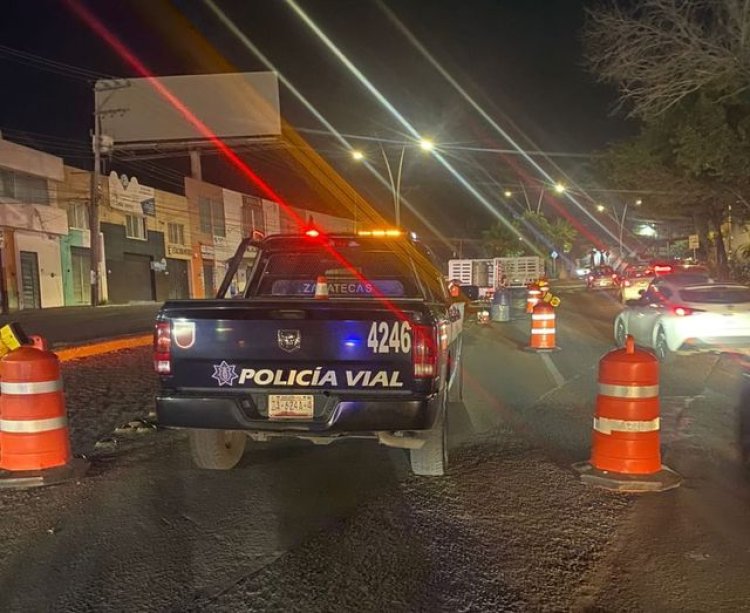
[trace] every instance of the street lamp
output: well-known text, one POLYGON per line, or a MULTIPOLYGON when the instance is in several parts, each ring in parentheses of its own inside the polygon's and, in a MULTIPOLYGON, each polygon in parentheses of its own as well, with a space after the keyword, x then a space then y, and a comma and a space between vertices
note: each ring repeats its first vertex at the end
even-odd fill
MULTIPOLYGON (((401 219, 400 210, 401 196, 400 196, 403 165, 406 150, 412 143, 407 143, 403 145, 400 152, 398 165, 394 176, 390 161, 382 143, 380 143, 380 148, 386 168, 391 186, 393 197, 395 212, 395 224, 397 228, 401 226, 401 219)), ((431 139, 423 138, 418 141, 420 149, 425 152, 430 152, 434 150, 435 144, 431 139)), ((356 161, 361 161, 365 159, 364 153, 358 150, 351 150, 352 158, 356 161)))
POLYGON ((606 207, 604 205, 600 204, 596 206, 598 212, 604 212, 606 207))
POLYGON ((554 186, 554 191, 558 194, 562 194, 566 191, 566 187, 563 183, 559 182, 556 182, 554 186))
POLYGON ((504 193, 505 198, 509 198, 512 197, 512 192, 509 190, 505 190, 504 193))

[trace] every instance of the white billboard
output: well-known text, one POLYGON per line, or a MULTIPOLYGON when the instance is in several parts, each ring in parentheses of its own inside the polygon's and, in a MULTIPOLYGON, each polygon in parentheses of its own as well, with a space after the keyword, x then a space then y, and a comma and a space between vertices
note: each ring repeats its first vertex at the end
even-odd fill
MULTIPOLYGON (((278 80, 274 72, 253 72, 200 75, 170 76, 156 78, 187 110, 204 124, 217 136, 223 139, 277 136, 281 133, 278 80)), ((155 143, 206 140, 205 135, 188 120, 154 85, 149 79, 135 78, 123 80, 101 80, 96 83, 95 103, 101 118, 102 134, 113 138, 116 146, 140 143, 155 143)))
POLYGON ((131 214, 155 217, 155 190, 153 188, 139 184, 138 180, 134 177, 128 178, 125 174, 118 176, 116 172, 112 171, 109 176, 109 185, 110 207, 131 214))

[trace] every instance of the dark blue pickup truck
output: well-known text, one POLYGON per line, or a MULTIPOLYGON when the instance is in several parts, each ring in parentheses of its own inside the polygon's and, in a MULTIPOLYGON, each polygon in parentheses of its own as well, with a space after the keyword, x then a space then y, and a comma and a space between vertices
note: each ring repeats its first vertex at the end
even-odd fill
POLYGON ((200 468, 230 469, 240 461, 248 439, 261 441, 280 436, 301 438, 324 444, 340 437, 372 437, 387 445, 409 449, 413 472, 422 475, 443 475, 447 462, 447 403, 461 400, 462 305, 452 303, 439 270, 433 264, 426 249, 405 236, 326 235, 314 230, 303 235, 275 235, 260 241, 245 239, 230 262, 216 299, 167 301, 157 317, 154 342, 154 364, 162 385, 156 401, 158 420, 162 426, 190 429, 190 445, 194 461, 200 468))

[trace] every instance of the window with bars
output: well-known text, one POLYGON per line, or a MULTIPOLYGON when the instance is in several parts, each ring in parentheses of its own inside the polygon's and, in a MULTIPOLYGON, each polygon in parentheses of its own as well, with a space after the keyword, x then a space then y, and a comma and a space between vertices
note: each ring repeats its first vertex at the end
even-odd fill
POLYGON ((168 223, 168 242, 172 244, 181 245, 185 245, 184 230, 184 225, 175 223, 168 223))
POLYGON ((223 202, 214 200, 204 197, 200 197, 198 202, 199 206, 199 211, 200 227, 202 232, 213 236, 226 237, 226 232, 223 202))
POLYGON ((89 224, 88 207, 86 203, 76 202, 68 205, 67 214, 68 212, 68 227, 72 229, 89 230, 89 224))
POLYGON ((10 198, 25 203, 43 205, 50 205, 48 184, 46 178, 38 177, 5 169, 0 169, 0 197, 10 198))
POLYGON ((126 215, 126 236, 132 239, 145 240, 147 239, 146 218, 133 215, 126 215))

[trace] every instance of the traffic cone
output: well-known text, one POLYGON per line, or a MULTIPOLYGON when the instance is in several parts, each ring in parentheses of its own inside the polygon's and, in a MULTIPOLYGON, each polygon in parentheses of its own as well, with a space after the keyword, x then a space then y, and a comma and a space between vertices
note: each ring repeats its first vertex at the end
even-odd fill
MULTIPOLYGON (((0 360, 0 488, 25 488, 52 484, 80 477, 88 467, 88 462, 71 456, 69 435, 59 360, 54 353, 31 346, 23 346, 10 352, 0 360)), ((37 337, 36 342, 43 345, 43 340, 37 337)))
POLYGON ((538 352, 551 352, 561 350, 556 345, 556 320, 555 309, 549 304, 545 302, 539 302, 533 309, 531 317, 531 323, 530 344, 524 350, 538 352))
POLYGON ((635 348, 634 338, 628 335, 625 348, 612 351, 603 357, 599 366, 598 393, 593 424, 593 437, 591 460, 573 466, 579 473, 582 482, 612 490, 629 492, 664 491, 679 486, 682 480, 681 476, 661 463, 660 440, 659 363, 652 353, 635 348))
POLYGON ((326 277, 322 275, 318 276, 316 281, 314 299, 328 299, 329 295, 328 290, 328 286, 326 277))

